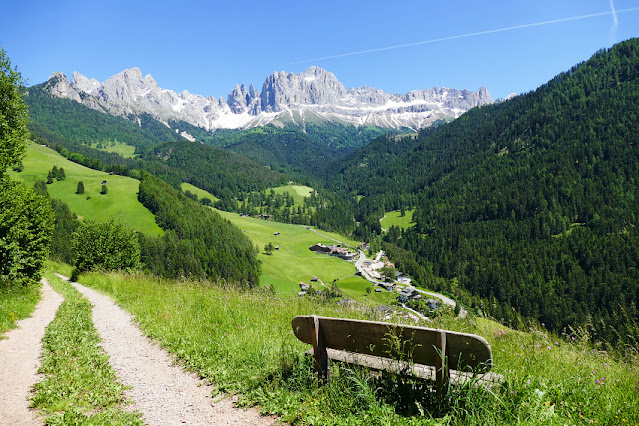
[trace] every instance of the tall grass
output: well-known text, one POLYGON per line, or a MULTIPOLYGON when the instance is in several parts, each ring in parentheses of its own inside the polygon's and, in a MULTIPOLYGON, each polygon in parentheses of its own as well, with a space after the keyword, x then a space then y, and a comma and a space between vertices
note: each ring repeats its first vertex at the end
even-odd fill
POLYGON ((258 404, 264 412, 274 413, 291 423, 318 424, 442 424, 460 425, 547 424, 639 424, 639 375, 633 361, 594 350, 588 342, 578 339, 560 339, 540 328, 527 333, 515 332, 486 319, 460 319, 445 315, 438 317, 432 326, 482 335, 492 344, 495 363, 494 371, 504 375, 505 382, 489 386, 456 386, 441 395, 433 393, 433 384, 390 374, 373 374, 363 369, 333 364, 331 381, 320 386, 312 371, 312 361, 302 353, 310 348, 295 339, 289 322, 296 315, 314 314, 339 317, 368 318, 368 311, 322 303, 302 298, 283 298, 264 292, 242 292, 206 283, 164 281, 141 275, 104 274, 95 273, 81 276, 81 282, 110 295, 122 306, 133 314, 147 334, 156 339, 190 368, 213 383, 217 392, 238 393, 242 404, 258 404))
POLYGON ((40 284, 34 284, 26 287, 8 287, 0 286, 0 334, 10 329, 15 328, 16 321, 30 316, 40 298, 40 284))

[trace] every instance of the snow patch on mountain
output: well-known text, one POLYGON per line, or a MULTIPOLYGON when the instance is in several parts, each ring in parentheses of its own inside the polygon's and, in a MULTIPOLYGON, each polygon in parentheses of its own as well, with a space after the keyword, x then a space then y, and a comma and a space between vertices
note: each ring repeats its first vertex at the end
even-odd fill
POLYGON ((248 88, 243 84, 235 86, 226 99, 201 96, 184 91, 180 93, 160 88, 150 74, 144 76, 138 67, 125 70, 102 83, 74 71, 71 82, 61 73, 54 73, 45 86, 53 95, 71 99, 103 112, 126 117, 137 117, 145 113, 165 123, 182 121, 209 131, 217 129, 245 129, 278 122, 285 119, 305 128, 309 114, 321 120, 338 123, 350 123, 356 126, 366 125, 383 127, 420 129, 442 119, 458 117, 470 108, 494 102, 484 87, 475 92, 446 88, 437 88, 411 91, 405 94, 391 94, 377 88, 367 87, 346 89, 334 74, 318 67, 311 67, 302 73, 274 72, 265 79, 260 92, 251 84, 248 88))

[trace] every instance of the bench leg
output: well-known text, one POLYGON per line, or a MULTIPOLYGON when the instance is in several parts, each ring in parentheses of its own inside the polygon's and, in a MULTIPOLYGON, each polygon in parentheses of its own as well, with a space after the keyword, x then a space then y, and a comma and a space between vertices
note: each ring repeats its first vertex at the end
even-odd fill
POLYGON ((436 362, 436 391, 439 395, 441 393, 446 383, 449 379, 449 368, 448 363, 446 357, 446 335, 445 331, 442 331, 437 334, 436 339, 436 344, 437 348, 440 353, 440 358, 439 356, 436 362))
POLYGON ((328 356, 322 333, 320 329, 320 322, 318 317, 314 315, 313 318, 312 340, 316 371, 321 379, 328 379, 330 375, 330 369, 328 356))

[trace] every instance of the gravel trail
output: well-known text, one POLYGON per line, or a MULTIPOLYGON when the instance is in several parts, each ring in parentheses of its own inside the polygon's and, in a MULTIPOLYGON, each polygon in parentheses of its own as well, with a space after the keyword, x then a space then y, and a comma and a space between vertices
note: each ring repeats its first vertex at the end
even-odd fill
POLYGON ((214 402, 211 396, 211 390, 205 383, 178 366, 174 365, 173 358, 163 349, 151 342, 132 321, 132 316, 117 306, 109 297, 76 283, 72 283, 93 305, 93 322, 100 336, 103 340, 102 345, 121 383, 133 387, 126 393, 132 400, 132 410, 140 410, 147 425, 270 425, 276 422, 274 418, 261 416, 256 409, 243 410, 233 407, 233 403, 229 398, 214 402))
POLYGON ((45 327, 54 319, 58 308, 63 301, 63 297, 51 288, 44 277, 41 281, 43 285, 41 290, 42 296, 31 317, 21 320, 16 323, 18 327, 5 333, 6 339, 0 341, 0 424, 13 425, 34 425, 43 423, 38 417, 36 411, 29 409, 30 388, 38 381, 37 371, 40 365, 41 341, 45 333, 45 327))

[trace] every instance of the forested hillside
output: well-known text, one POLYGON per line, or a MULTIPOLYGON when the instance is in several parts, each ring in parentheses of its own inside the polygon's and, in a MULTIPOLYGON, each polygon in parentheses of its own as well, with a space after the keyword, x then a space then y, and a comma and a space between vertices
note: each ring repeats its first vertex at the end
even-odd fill
MULTIPOLYGON (((31 131, 38 140, 50 146, 57 145, 84 156, 99 160, 106 164, 125 164, 130 168, 135 168, 133 161, 127 161, 118 155, 94 149, 101 144, 115 141, 133 147, 137 156, 149 159, 147 155, 160 143, 177 143, 187 141, 180 134, 146 114, 126 119, 91 109, 80 103, 51 95, 45 88, 56 81, 51 81, 30 87, 24 98, 30 107, 31 121, 29 125, 31 131)), ((352 125, 330 124, 316 125, 308 123, 304 130, 295 125, 279 128, 272 125, 246 130, 222 130, 212 133, 184 122, 170 122, 171 126, 187 133, 199 142, 240 154, 234 157, 226 154, 228 160, 239 161, 244 167, 250 164, 237 159, 244 157, 275 170, 292 173, 301 178, 311 175, 318 176, 325 165, 358 147, 364 146, 376 137, 391 130, 365 126, 358 129, 352 125)), ((207 161, 216 160, 211 156, 222 157, 219 150, 206 151, 207 161)))
MULTIPOLYGON (((601 331, 612 324, 623 336, 625 323, 619 317, 623 311, 636 320, 639 297, 639 232, 636 227, 639 208, 639 77, 639 40, 633 39, 596 54, 589 60, 560 75, 535 91, 500 104, 473 109, 458 119, 421 138, 409 151, 378 167, 381 172, 371 176, 353 169, 369 167, 365 163, 334 169, 335 179, 344 179, 343 188, 369 196, 364 198, 369 205, 388 205, 406 196, 417 196, 416 226, 401 234, 396 229, 387 239, 390 250, 395 252, 414 275, 433 283, 441 282, 427 277, 441 276, 453 281, 445 286, 452 291, 461 288, 481 297, 483 309, 500 318, 516 323, 518 318, 512 307, 526 318, 535 318, 556 330, 594 320, 601 331)), ((372 156, 367 164, 380 163, 372 156)), ((615 337, 609 329, 605 337, 615 337)))
POLYGON ((36 141, 56 149, 67 158, 92 168, 139 178, 138 170, 146 170, 160 177, 176 188, 183 182, 188 182, 212 193, 226 201, 238 192, 264 189, 286 181, 285 177, 243 156, 215 147, 189 142, 164 125, 148 116, 139 117, 139 123, 98 112, 73 101, 52 96, 39 85, 29 88, 25 101, 29 104, 31 116, 29 127, 36 141), (120 155, 97 149, 98 144, 117 141, 135 148, 136 158, 125 158, 120 155))
POLYGON ((224 148, 243 155, 271 168, 292 173, 299 177, 311 176, 320 177, 325 167, 329 162, 339 158, 359 147, 365 146, 377 136, 392 131, 387 129, 365 126, 357 128, 352 125, 346 125, 326 123, 321 125, 307 124, 303 131, 298 125, 289 125, 282 128, 271 125, 245 130, 219 130, 214 133, 210 133, 181 122, 171 124, 180 128, 184 128, 198 140, 208 144, 224 148))
POLYGON ((166 231, 162 237, 140 237, 142 261, 154 274, 167 277, 176 278, 183 276, 234 283, 244 287, 256 287, 259 283, 259 262, 257 258, 257 250, 246 236, 236 227, 212 210, 199 204, 148 173, 143 173, 139 193, 139 201, 155 214, 157 223, 166 231))
POLYGON ((29 127, 32 133, 46 140, 63 145, 68 149, 78 152, 79 148, 86 147, 95 142, 110 141, 117 140, 132 146, 139 150, 146 147, 151 147, 160 142, 175 142, 184 140, 184 138, 148 115, 141 115, 139 122, 127 120, 94 110, 72 100, 56 97, 47 92, 44 83, 30 87, 25 94, 25 101, 29 105, 30 119, 29 127))

